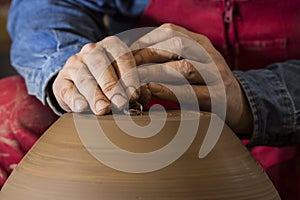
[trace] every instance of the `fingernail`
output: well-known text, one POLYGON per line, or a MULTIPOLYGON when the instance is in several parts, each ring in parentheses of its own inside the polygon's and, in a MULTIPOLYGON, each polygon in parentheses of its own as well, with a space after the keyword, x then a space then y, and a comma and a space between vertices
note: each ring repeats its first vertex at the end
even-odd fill
POLYGON ((80 112, 84 110, 87 106, 87 102, 83 100, 75 100, 74 106, 75 110, 75 112, 80 112))
POLYGON ((113 104, 118 108, 116 109, 120 109, 120 110, 126 105, 127 101, 127 99, 121 95, 119 94, 117 94, 113 96, 111 100, 113 104))
POLYGON ((109 103, 106 101, 102 100, 98 100, 95 105, 95 109, 97 113, 97 114, 102 115, 107 113, 110 109, 110 103, 109 103))

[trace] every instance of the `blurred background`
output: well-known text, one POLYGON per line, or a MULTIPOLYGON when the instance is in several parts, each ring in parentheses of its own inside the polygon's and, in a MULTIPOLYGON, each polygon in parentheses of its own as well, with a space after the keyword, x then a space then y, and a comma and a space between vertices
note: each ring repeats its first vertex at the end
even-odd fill
POLYGON ((8 12, 10 4, 10 0, 0 0, 0 78, 6 77, 11 75, 16 74, 15 70, 11 67, 9 57, 9 50, 11 42, 8 34, 6 30, 6 24, 8 12))

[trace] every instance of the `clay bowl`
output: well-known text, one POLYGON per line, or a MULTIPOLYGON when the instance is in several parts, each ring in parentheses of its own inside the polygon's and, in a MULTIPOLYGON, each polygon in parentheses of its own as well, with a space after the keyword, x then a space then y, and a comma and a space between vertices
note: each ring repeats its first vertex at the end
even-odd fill
POLYGON ((253 199, 257 200, 280 199, 277 192, 268 177, 231 130, 225 124, 221 131, 220 136, 213 145, 213 139, 209 145, 205 139, 212 119, 217 117, 208 113, 196 113, 185 111, 168 111, 163 127, 157 134, 140 138, 126 134, 123 130, 117 126, 116 121, 130 125, 131 118, 140 127, 148 130, 147 126, 153 122, 162 122, 165 117, 158 112, 153 112, 154 117, 150 119, 149 115, 127 117, 107 115, 95 118, 95 116, 87 114, 65 114, 49 128, 16 168, 2 189, 0 200, 53 200, 128 200, 162 200, 169 199, 176 200, 205 199, 240 199, 253 199), (181 143, 173 144, 183 121, 192 129, 183 128, 185 136, 192 141, 185 141, 184 137, 179 139, 184 143, 191 144, 183 151, 181 143), (97 124, 101 126, 106 138, 113 143, 114 147, 104 146, 99 147, 99 138, 93 134, 99 132, 97 124), (163 149, 167 144, 171 144, 171 151, 161 157, 159 149, 163 149), (141 156, 142 160, 137 163, 134 157, 127 157, 127 154, 141 156), (190 135, 196 123, 195 139, 190 135), (200 146, 203 150, 204 144, 204 152, 201 157, 199 154, 200 146), (117 152, 116 147, 123 150, 124 154, 117 152), (172 162, 166 164, 163 162, 171 158, 172 162), (96 157, 106 153, 106 157, 96 157), (183 154, 178 157, 177 150, 183 154), (211 152, 208 146, 213 146, 211 152), (205 150, 205 141, 208 148, 205 150), (151 152, 156 155, 151 157, 151 152))

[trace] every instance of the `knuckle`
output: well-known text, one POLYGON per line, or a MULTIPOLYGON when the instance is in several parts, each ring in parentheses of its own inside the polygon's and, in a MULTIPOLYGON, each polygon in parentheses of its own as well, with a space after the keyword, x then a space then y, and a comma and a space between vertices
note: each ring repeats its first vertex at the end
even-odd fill
POLYGON ((114 43, 119 43, 120 41, 120 39, 116 36, 109 36, 105 38, 101 41, 102 44, 106 44, 109 43, 107 44, 114 43))
POLYGON ((194 73, 194 66, 190 63, 185 60, 182 60, 181 63, 182 63, 183 71, 185 74, 190 74, 194 73))
POLYGON ((108 97, 112 97, 112 94, 116 91, 116 87, 118 83, 117 81, 110 81, 105 83, 101 86, 101 88, 102 92, 108 97))
POLYGON ((165 28, 173 30, 175 30, 175 26, 176 27, 174 24, 170 23, 163 23, 165 24, 161 25, 161 28, 165 28))
POLYGON ((92 51, 96 46, 96 44, 94 43, 89 43, 87 44, 86 44, 82 47, 81 52, 86 52, 84 53, 92 51))
POLYGON ((60 73, 63 78, 68 78, 72 79, 74 75, 76 75, 78 71, 77 69, 73 67, 68 67, 70 68, 66 68, 62 69, 60 73))
POLYGON ((181 60, 183 61, 180 61, 181 69, 182 74, 189 80, 193 79, 195 75, 195 70, 193 65, 185 60, 181 60))
POLYGON ((79 57, 76 53, 75 55, 73 55, 67 59, 65 66, 65 67, 72 66, 76 63, 79 62, 81 62, 80 55, 79 57))
POLYGON ((170 23, 166 23, 164 24, 159 28, 162 33, 162 34, 166 34, 170 36, 176 35, 176 26, 174 24, 170 23))

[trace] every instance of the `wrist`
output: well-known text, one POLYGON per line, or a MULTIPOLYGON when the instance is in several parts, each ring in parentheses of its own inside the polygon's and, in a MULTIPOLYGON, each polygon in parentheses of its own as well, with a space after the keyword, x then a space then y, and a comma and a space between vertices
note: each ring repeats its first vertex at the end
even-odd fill
POLYGON ((232 78, 227 78, 227 83, 225 82, 227 101, 227 110, 225 123, 237 134, 244 133, 248 133, 252 131, 253 121, 252 113, 248 101, 244 92, 239 82, 235 77, 230 77, 232 78))
POLYGON ((239 134, 246 133, 251 133, 253 130, 253 117, 250 105, 243 90, 242 89, 239 84, 239 91, 240 89, 239 95, 240 93, 239 98, 240 106, 238 106, 237 115, 238 116, 235 122, 232 127, 232 128, 234 132, 239 134))
POLYGON ((240 128, 239 126, 238 129, 237 133, 249 133, 253 131, 253 117, 252 113, 248 100, 246 99, 244 93, 243 96, 243 100, 242 98, 243 104, 242 109, 242 113, 239 124, 240 124, 240 128))

